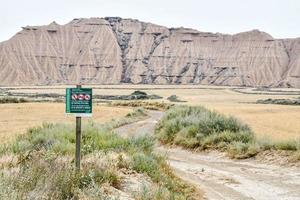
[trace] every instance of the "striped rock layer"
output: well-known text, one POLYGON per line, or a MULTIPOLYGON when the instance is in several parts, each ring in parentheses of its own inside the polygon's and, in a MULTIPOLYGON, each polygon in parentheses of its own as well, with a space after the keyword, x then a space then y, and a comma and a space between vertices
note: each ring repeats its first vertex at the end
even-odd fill
POLYGON ((60 25, 54 22, 45 26, 28 26, 7 41, 0 43, 0 85, 42 85, 65 84, 117 84, 121 83, 144 84, 203 84, 249 86, 288 87, 300 87, 300 38, 294 39, 275 39, 267 33, 256 30, 233 35, 205 32, 184 28, 169 28, 136 20, 113 17, 104 18, 76 19, 64 25, 60 25))

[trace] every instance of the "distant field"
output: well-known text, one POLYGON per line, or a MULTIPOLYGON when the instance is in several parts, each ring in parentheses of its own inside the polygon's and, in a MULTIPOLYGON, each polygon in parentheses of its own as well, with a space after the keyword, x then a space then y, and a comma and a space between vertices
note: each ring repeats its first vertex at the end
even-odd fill
MULTIPOLYGON (((71 123, 75 121, 75 117, 67 116, 65 114, 65 105, 62 103, 22 103, 18 104, 0 104, 1 115, 0 116, 0 141, 2 142, 12 138, 17 134, 23 133, 30 127, 40 125, 45 122, 67 122, 71 123)), ((100 122, 106 122, 110 120, 115 117, 120 117, 125 115, 132 109, 124 108, 116 108, 98 105, 94 106, 93 120, 100 122)), ((84 118, 83 123, 87 122, 88 118, 84 118)))
MULTIPOLYGON (((261 137, 268 136, 275 140, 280 139, 289 139, 300 138, 300 106, 267 105, 253 104, 259 99, 265 99, 270 98, 274 99, 285 98, 295 98, 300 96, 300 89, 286 89, 278 88, 269 90, 265 89, 263 90, 252 88, 241 88, 194 85, 113 85, 93 85, 94 90, 93 94, 110 95, 130 94, 135 90, 143 90, 150 94, 155 94, 164 97, 163 101, 168 102, 167 97, 176 94, 182 100, 187 100, 186 104, 193 105, 203 105, 207 107, 221 112, 227 114, 235 116, 250 125, 255 132, 257 136, 261 137)), ((21 87, 9 88, 8 90, 12 92, 31 93, 52 93, 65 94, 65 87, 71 86, 43 86, 39 87, 21 87)), ((25 123, 26 119, 20 115, 15 114, 19 120, 13 120, 17 127, 20 122, 25 123)), ((65 115, 61 115, 53 109, 54 118, 58 117, 62 120, 66 119, 65 115)), ((11 105, 11 110, 6 113, 13 113, 16 108, 22 105, 11 105)), ((102 116, 101 112, 94 110, 95 116, 102 116)), ((45 115, 45 113, 37 110, 35 114, 45 115)), ((56 104, 61 107, 62 113, 64 108, 63 104, 56 104)), ((107 114, 113 108, 105 108, 107 114)), ((48 104, 50 109, 52 104, 48 104)), ((5 107, 8 105, 0 105, 5 107)))

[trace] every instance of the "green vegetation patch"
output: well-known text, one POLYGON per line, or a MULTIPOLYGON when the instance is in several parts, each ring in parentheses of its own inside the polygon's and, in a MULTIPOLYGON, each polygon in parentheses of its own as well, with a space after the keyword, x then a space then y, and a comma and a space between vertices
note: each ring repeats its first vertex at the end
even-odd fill
POLYGON ((147 94, 146 92, 137 90, 132 93, 128 95, 94 95, 92 96, 96 99, 114 100, 146 100, 157 99, 161 99, 163 98, 159 96, 154 94, 152 95, 147 94))
MULTIPOLYGON (((26 97, 28 101, 35 102, 48 102, 52 101, 57 102, 63 102, 65 99, 65 95, 63 94, 49 93, 26 93, 10 92, 6 92, 5 90, 4 94, 9 96, 10 97, 5 97, 3 101, 5 104, 7 100, 9 104, 10 103, 23 103, 21 102, 12 102, 14 101, 18 101, 20 98, 24 100, 23 96, 24 97, 26 97)), ((101 100, 105 101, 120 100, 126 101, 135 100, 153 100, 162 99, 162 97, 158 95, 152 94, 148 94, 143 91, 137 90, 128 95, 100 95, 94 94, 93 97, 94 100, 101 100)), ((1 104, 1 100, 0 98, 0 102, 1 104)))
POLYGON ((45 124, 39 127, 29 129, 26 134, 21 135, 13 142, 2 147, 0 153, 0 199, 73 199, 77 197, 80 199, 118 199, 118 193, 115 191, 122 191, 124 182, 123 178, 129 174, 139 173, 151 179, 151 186, 146 185, 143 190, 129 194, 141 199, 146 199, 149 195, 157 199, 195 199, 195 188, 185 184, 174 176, 165 160, 165 158, 154 153, 153 148, 155 142, 154 138, 146 136, 140 137, 124 138, 114 133, 113 129, 121 125, 135 121, 146 115, 144 109, 137 109, 125 117, 105 124, 97 124, 91 121, 83 127, 82 140, 82 159, 81 172, 74 170, 75 134, 74 126, 65 124, 45 124))
POLYGON ((300 98, 294 99, 275 99, 267 98, 269 99, 261 100, 257 100, 256 103, 259 104, 270 104, 285 105, 295 105, 299 106, 300 104, 300 98))
MULTIPOLYGON (((166 114, 159 123, 156 129, 156 134, 162 143, 179 145, 188 148, 199 149, 201 150, 210 149, 229 150, 231 145, 233 145, 237 143, 250 144, 254 142, 254 136, 250 128, 233 117, 228 117, 200 106, 195 107, 191 106, 174 106, 166 112, 166 114)), ((245 152, 250 148, 246 148, 245 152)))
POLYGON ((6 97, 2 97, 1 99, 0 97, 0 104, 13 103, 25 103, 29 101, 23 98, 6 97))
POLYGON ((164 111, 170 109, 170 108, 175 105, 173 104, 161 102, 157 102, 143 101, 119 101, 117 102, 113 102, 109 103, 109 105, 114 106, 119 106, 136 107, 141 107, 145 109, 152 110, 160 110, 164 111))
POLYGON ((177 145, 192 149, 203 150, 215 150, 226 151, 230 157, 240 159, 248 158, 256 155, 260 152, 268 150, 280 150, 293 152, 298 159, 299 157, 300 153, 300 140, 280 141, 273 141, 267 138, 261 139, 257 139, 249 127, 235 118, 230 116, 226 116, 216 112, 212 111, 200 106, 174 106, 167 111, 165 115, 156 127, 156 135, 161 142, 165 144, 177 145))
POLYGON ((187 102, 180 99, 179 98, 177 95, 172 95, 167 98, 170 102, 187 102))

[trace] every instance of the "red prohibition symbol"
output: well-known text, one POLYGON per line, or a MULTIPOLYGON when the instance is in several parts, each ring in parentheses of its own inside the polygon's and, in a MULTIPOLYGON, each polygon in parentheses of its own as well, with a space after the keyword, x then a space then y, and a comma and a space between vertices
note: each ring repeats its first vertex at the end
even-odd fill
POLYGON ((84 99, 85 97, 85 101, 86 99, 87 101, 90 100, 91 96, 90 98, 90 95, 86 94, 88 95, 85 95, 84 99))
POLYGON ((78 100, 84 100, 84 98, 85 98, 83 94, 79 94, 78 96, 78 100))
POLYGON ((71 98, 73 99, 71 100, 86 100, 87 101, 91 99, 91 96, 88 94, 72 94, 71 98))
POLYGON ((71 100, 77 100, 77 98, 78 98, 76 94, 72 94, 71 98, 73 99, 71 100))

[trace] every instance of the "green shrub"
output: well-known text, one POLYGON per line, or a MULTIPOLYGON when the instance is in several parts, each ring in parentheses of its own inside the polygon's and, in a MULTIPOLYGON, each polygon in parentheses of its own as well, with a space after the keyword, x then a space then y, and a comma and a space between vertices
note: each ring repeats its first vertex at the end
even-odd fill
POLYGON ((275 149, 275 145, 274 140, 273 142, 270 138, 264 137, 262 138, 257 139, 256 143, 258 144, 262 151, 263 149, 263 151, 268 150, 275 149))
POLYGON ((286 105, 294 105, 299 106, 300 104, 300 100, 299 98, 295 99, 273 99, 270 98, 262 100, 257 100, 256 103, 259 104, 271 104, 286 105))
MULTIPOLYGON (((208 149, 214 149, 226 151, 230 157, 239 159, 252 157, 262 151, 269 150, 300 151, 300 140, 278 141, 273 141, 268 138, 261 138, 259 139, 255 138, 253 133, 250 128, 233 117, 223 115, 200 106, 174 106, 168 110, 162 120, 158 124, 156 128, 156 134, 158 138, 162 143, 179 145, 187 148, 203 150, 208 149)), ((298 157, 296 152, 294 157, 298 157)))
POLYGON ((260 150, 260 146, 255 143, 249 143, 237 142, 238 141, 231 143, 227 151, 228 151, 229 156, 232 158, 243 159, 255 156, 260 150))
POLYGON ((179 99, 177 95, 172 95, 167 98, 170 102, 185 102, 187 101, 183 101, 179 99))
POLYGON ((147 96, 147 93, 143 91, 135 90, 137 91, 135 91, 130 95, 143 96, 147 96))
POLYGON ((1 98, 0 99, 0 104, 11 103, 24 103, 29 101, 23 98, 8 97, 3 97, 1 98))
POLYGON ((266 150, 275 150, 292 151, 299 151, 300 149, 300 141, 299 139, 285 140, 278 141, 274 141, 269 138, 261 138, 257 140, 257 142, 261 149, 266 150))
POLYGON ((275 144, 274 145, 277 150, 284 150, 293 151, 300 150, 300 145, 299 141, 293 140, 288 140, 290 141, 285 141, 275 142, 275 144))
POLYGON ((151 188, 151 190, 146 188, 137 195, 136 199, 150 199, 150 197, 158 200, 165 199, 165 200, 170 199, 182 200, 185 199, 195 199, 199 198, 199 195, 195 189, 184 183, 175 176, 170 168, 166 163, 164 157, 153 154, 145 154, 137 153, 133 155, 132 160, 130 164, 131 168, 138 172, 147 174, 152 180, 158 184, 158 188, 151 188))
POLYGON ((230 144, 234 142, 249 143, 254 140, 254 135, 248 126, 240 122, 236 119, 232 117, 228 117, 213 111, 208 110, 200 106, 195 107, 189 106, 174 106, 166 112, 166 114, 156 127, 156 133, 160 141, 164 143, 180 145, 187 148, 210 149, 217 149, 226 150, 230 144))
POLYGON ((156 159, 155 159, 154 155, 147 155, 139 153, 137 153, 133 155, 133 157, 131 165, 134 170, 138 172, 145 173, 148 175, 157 182, 160 178, 160 174, 159 166, 156 159))

